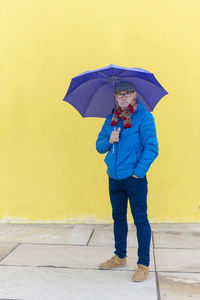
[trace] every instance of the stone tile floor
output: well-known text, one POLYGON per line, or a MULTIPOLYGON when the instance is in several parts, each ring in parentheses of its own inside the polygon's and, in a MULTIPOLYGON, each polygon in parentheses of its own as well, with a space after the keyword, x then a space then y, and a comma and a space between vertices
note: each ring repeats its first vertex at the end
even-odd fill
POLYGON ((35 300, 71 300, 129 299, 140 300, 200 300, 200 223, 188 224, 168 224, 151 224, 152 234, 150 253, 151 259, 149 276, 146 281, 136 283, 131 280, 133 270, 137 262, 137 243, 136 230, 134 224, 129 224, 127 243, 128 266, 111 270, 98 270, 98 264, 110 258, 114 253, 113 224, 0 224, 0 299, 35 300))

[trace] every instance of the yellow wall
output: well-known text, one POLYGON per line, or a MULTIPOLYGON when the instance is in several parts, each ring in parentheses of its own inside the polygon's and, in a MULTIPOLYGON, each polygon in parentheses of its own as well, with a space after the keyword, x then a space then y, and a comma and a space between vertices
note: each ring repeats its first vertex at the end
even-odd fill
MULTIPOLYGON (((146 0, 142 1, 128 0, 83 0, 28 0, 1 1, 0 14, 1 21, 0 48, 0 87, 1 94, 0 127, 1 144, 0 151, 0 222, 112 222, 106 170, 106 166, 103 160, 105 156, 98 153, 95 148, 96 139, 104 120, 100 118, 84 118, 69 104, 62 101, 68 88, 71 78, 82 72, 102 67, 111 63, 121 66, 144 68, 152 72, 169 93, 162 99, 153 112, 157 128, 160 150, 159 155, 148 173, 149 190, 148 201, 148 215, 151 222, 200 222, 200 185, 199 181, 200 125, 199 119, 200 103, 199 93, 200 39, 199 31, 200 19, 200 0, 146 0)), ((127 219, 132 222, 129 206, 127 219)))

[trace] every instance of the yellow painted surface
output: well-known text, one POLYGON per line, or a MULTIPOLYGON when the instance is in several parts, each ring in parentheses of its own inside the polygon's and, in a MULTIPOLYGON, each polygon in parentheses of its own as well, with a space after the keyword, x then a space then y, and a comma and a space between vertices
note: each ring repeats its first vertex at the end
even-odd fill
MULTIPOLYGON (((68 88, 71 78, 82 72, 102 67, 111 63, 121 66, 144 68, 152 72, 169 93, 162 99, 153 112, 157 128, 160 151, 159 155, 147 174, 149 191, 148 198, 148 214, 150 222, 200 222, 200 185, 199 181, 200 125, 199 117, 200 107, 199 89, 200 45, 200 2, 196 0, 156 0, 146 1, 124 0, 79 1, 53 0, 9 0, 1 1, 0 14, 1 21, 0 48, 0 89, 1 93, 0 126, 1 145, 0 150, 0 222, 80 222, 89 223, 112 222, 106 166, 103 160, 105 156, 96 151, 95 142, 104 120, 100 118, 84 118, 69 104, 62 101, 68 88)), ((133 222, 129 206, 128 213, 128 221, 133 222)))

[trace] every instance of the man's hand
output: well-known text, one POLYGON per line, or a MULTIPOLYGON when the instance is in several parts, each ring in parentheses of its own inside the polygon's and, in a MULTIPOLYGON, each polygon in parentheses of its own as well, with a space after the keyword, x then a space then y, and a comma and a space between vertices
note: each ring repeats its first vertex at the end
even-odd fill
POLYGON ((117 131, 112 131, 109 141, 110 144, 113 144, 115 142, 119 142, 119 135, 121 128, 118 128, 117 131))
POLYGON ((133 174, 132 177, 139 178, 141 178, 133 174))

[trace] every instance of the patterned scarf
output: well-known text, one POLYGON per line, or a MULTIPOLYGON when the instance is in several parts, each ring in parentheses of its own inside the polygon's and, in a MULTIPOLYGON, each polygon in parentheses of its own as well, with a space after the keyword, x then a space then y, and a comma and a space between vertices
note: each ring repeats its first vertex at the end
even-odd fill
POLYGON ((131 116, 135 111, 137 107, 137 99, 133 99, 129 105, 125 107, 120 107, 118 103, 117 104, 114 112, 112 117, 111 124, 112 126, 116 126, 117 125, 119 121, 118 118, 122 119, 123 121, 123 127, 124 129, 129 128, 131 128, 131 116))

